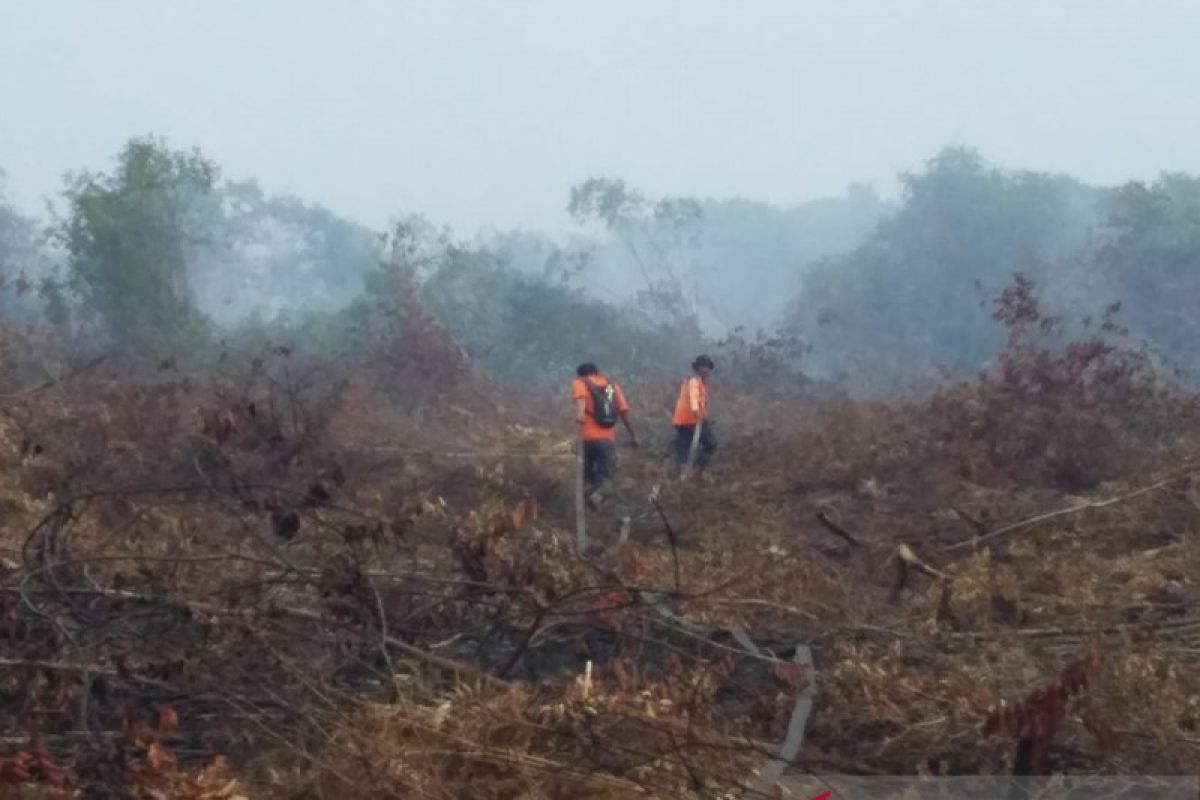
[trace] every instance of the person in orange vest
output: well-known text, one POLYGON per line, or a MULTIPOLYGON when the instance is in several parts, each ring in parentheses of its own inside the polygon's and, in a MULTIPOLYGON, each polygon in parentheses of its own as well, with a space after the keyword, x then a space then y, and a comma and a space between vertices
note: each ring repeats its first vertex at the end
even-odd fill
POLYGON ((595 364, 588 362, 579 366, 571 388, 583 451, 583 465, 586 503, 590 508, 595 509, 604 485, 615 478, 617 465, 616 436, 616 423, 619 418, 629 433, 631 446, 636 449, 639 445, 637 436, 629 418, 630 406, 621 388, 599 372, 595 364))
POLYGON ((708 402, 707 379, 715 367, 713 360, 708 355, 699 355, 692 364, 693 375, 684 380, 681 384, 673 418, 676 435, 674 445, 676 460, 681 469, 688 464, 696 431, 699 425, 698 451, 695 465, 699 471, 706 467, 717 448, 717 443, 709 413, 708 402))

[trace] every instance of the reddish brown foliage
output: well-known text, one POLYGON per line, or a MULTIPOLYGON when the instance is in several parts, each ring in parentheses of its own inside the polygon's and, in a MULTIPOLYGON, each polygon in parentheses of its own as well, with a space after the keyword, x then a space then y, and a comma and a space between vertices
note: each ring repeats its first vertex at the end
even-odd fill
MULTIPOLYGON (((743 656, 734 626, 774 654, 811 641, 821 675, 803 757, 815 767, 976 772, 1005 769, 1011 738, 1027 740, 1033 769, 1050 769, 1049 746, 1070 743, 1097 770, 1108 750, 1165 771, 1194 766, 1194 753, 1172 744, 1197 735, 1194 674, 1169 651, 1133 658, 1126 639, 1114 636, 1102 674, 1061 665, 1081 623, 1127 633, 1157 624, 1189 648, 1187 616, 1199 597, 1194 481, 1182 477, 1145 494, 985 541, 991 552, 969 544, 1013 522, 1086 500, 1113 498, 1160 480, 1200 452, 1194 419, 1174 412, 1195 399, 1148 376, 1148 365, 1110 341, 1058 345, 1021 280, 997 310, 1015 334, 990 373, 911 402, 810 405, 726 389, 716 395, 726 435, 709 484, 674 484, 653 451, 624 455, 615 493, 632 518, 629 541, 599 556, 574 553, 570 419, 517 417, 522 408, 561 408, 555 397, 515 398, 505 410, 439 328, 410 316, 405 336, 379 341, 368 365, 307 364, 280 352, 214 381, 162 375, 144 383, 91 375, 9 403, 0 418, 1 632, 14 667, 0 675, 0 714, 9 728, 42 730, 50 743, 47 755, 71 785, 138 779, 166 798, 227 789, 228 767, 197 770, 188 753, 228 752, 242 774, 264 777, 267 796, 487 796, 702 797, 737 786, 761 764, 761 742, 781 737, 796 696, 813 678, 785 660, 743 656), (138 719, 120 751, 87 758, 72 736, 86 717, 88 730, 113 736, 138 719), (912 548, 939 578, 915 571, 891 594, 898 545, 912 548), (670 544, 645 494, 654 485, 675 534, 670 544), (1119 725, 1140 735, 1115 738, 1107 706, 1124 703, 1119 725), (1018 706, 988 714, 996 697, 1023 697, 1018 706), (1052 685, 1030 694, 1045 674, 1058 674, 1052 685)), ((617 543, 613 518, 589 515, 589 535, 602 546, 617 543)), ((31 749, 16 775, 40 775, 31 749)), ((749 381, 758 367, 742 362, 736 370, 749 381)))
POLYGON ((1047 756, 1049 749, 1067 718, 1072 702, 1089 687, 1091 678, 1102 662, 1102 652, 1096 647, 1087 655, 1068 664, 1061 672, 1056 682, 1034 692, 1018 704, 999 708, 989 713, 983 727, 984 735, 990 735, 1001 732, 1017 739, 1021 745, 1020 757, 1028 760, 1027 765, 1017 764, 1018 774, 1049 775, 1047 756))
POLYGON ((40 737, 35 734, 31 738, 30 746, 10 757, 0 758, 0 786, 17 787, 28 785, 36 785, 49 790, 48 797, 72 797, 74 787, 62 771, 54 762, 47 751, 40 737))

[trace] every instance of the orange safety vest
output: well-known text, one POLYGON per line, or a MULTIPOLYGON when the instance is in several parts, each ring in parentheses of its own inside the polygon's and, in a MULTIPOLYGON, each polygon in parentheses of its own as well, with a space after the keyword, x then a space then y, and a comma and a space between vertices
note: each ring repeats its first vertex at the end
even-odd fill
MULTIPOLYGON (((584 399, 586 404, 585 421, 580 430, 580 438, 589 441, 615 441, 616 435, 616 427, 606 428, 599 426, 594 420, 594 401, 588 388, 588 384, 592 383, 598 388, 604 388, 611 383, 608 378, 602 375, 595 375, 584 378, 575 378, 572 383, 572 395, 575 400, 584 399)), ((630 406, 620 386, 612 382, 614 390, 617 411, 622 414, 628 413, 630 406)))
POLYGON ((673 425, 678 426, 696 425, 699 420, 707 419, 708 414, 707 403, 707 388, 705 382, 697 376, 692 376, 685 380, 681 385, 673 418, 673 425), (694 407, 699 409, 699 415, 693 411, 694 407))

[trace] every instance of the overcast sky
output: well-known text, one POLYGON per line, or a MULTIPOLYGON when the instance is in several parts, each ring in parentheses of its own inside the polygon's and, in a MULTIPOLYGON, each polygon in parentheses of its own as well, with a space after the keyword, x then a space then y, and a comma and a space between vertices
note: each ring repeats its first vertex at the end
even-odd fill
POLYGON ((850 181, 870 182, 889 193, 900 170, 915 168, 947 143, 969 144, 1003 165, 1070 172, 1090 181, 1108 183, 1175 170, 1200 172, 1200 3, 1025 0, 896 0, 601 2, 214 0, 181 3, 164 0, 0 0, 0 159, 10 200, 36 211, 70 168, 103 168, 129 136, 156 132, 176 146, 198 146, 232 178, 256 177, 268 190, 292 192, 376 227, 399 213, 420 212, 467 235, 482 226, 565 229, 569 187, 590 175, 620 177, 652 193, 747 197, 784 204, 841 192, 850 181))

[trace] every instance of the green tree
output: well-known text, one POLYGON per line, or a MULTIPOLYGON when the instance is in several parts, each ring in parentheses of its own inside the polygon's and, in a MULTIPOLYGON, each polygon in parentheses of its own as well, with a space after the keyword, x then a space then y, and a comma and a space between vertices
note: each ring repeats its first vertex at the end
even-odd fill
POLYGON ((1150 185, 1131 183, 1111 191, 1106 202, 1105 226, 1090 261, 1106 281, 1113 298, 1122 303, 1121 321, 1135 334, 1147 340, 1156 350, 1190 371, 1200 370, 1197 343, 1200 339, 1200 178, 1169 173, 1150 185))
POLYGON ((973 370, 996 353, 1003 339, 980 307, 983 298, 1005 286, 1015 271, 1025 271, 1051 289, 1048 299, 1054 300, 1057 281, 1045 279, 1050 268, 1081 251, 1094 216, 1095 192, 1068 178, 1038 173, 1002 170, 987 164, 974 150, 949 147, 928 162, 923 172, 904 176, 904 202, 896 214, 883 220, 863 244, 846 255, 826 260, 806 275, 791 318, 794 326, 813 346, 812 361, 857 382, 877 382, 923 373, 930 376, 936 366, 973 370))
POLYGON ((119 154, 115 171, 110 174, 85 172, 68 177, 65 193, 67 216, 57 221, 54 231, 67 253, 71 285, 81 298, 84 312, 99 321, 115 346, 127 352, 159 357, 169 354, 187 355, 206 340, 207 321, 193 306, 188 283, 188 256, 208 242, 197 210, 217 178, 217 167, 196 151, 171 151, 162 140, 136 137, 119 154))

